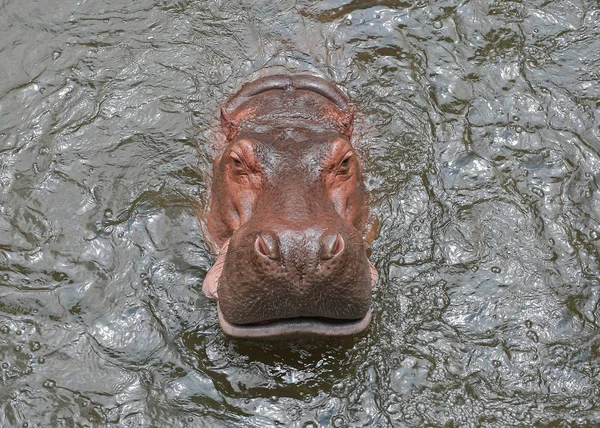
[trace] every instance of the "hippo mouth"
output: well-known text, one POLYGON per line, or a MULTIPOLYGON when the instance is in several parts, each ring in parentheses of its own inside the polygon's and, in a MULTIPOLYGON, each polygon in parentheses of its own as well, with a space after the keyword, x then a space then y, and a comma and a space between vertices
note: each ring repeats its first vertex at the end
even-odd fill
MULTIPOLYGON (((233 323, 226 318, 219 303, 218 292, 218 284, 223 272, 226 258, 229 248, 229 240, 227 240, 219 252, 216 262, 206 275, 203 285, 203 290, 206 296, 217 301, 217 309, 219 325, 224 333, 230 337, 244 339, 273 339, 303 337, 336 337, 351 336, 365 331, 370 324, 372 317, 372 309, 370 306, 363 317, 354 319, 344 319, 319 316, 306 316, 274 319, 248 323, 233 323)), ((371 286, 374 286, 378 279, 377 271, 372 264, 368 262, 370 273, 371 286)))
MULTIPOLYGON (((314 317, 304 316, 300 317, 280 318, 257 322, 240 324, 230 322, 224 315, 219 302, 217 286, 222 275, 230 240, 227 240, 219 253, 216 261, 205 277, 203 285, 203 290, 206 296, 217 301, 217 310, 220 327, 225 334, 233 338, 250 339, 272 339, 302 337, 336 337, 351 336, 365 331, 370 324, 372 317, 372 310, 370 306, 363 317, 354 319, 345 319, 325 317, 314 317)), ((378 275, 374 266, 368 261, 370 273, 371 286, 374 286, 378 279, 378 275)))
POLYGON ((231 323, 226 319, 221 310, 219 305, 217 304, 218 317, 220 326, 224 333, 231 337, 243 339, 274 339, 300 337, 337 337, 350 336, 362 332, 369 326, 372 316, 372 311, 370 308, 363 318, 352 320, 338 319, 319 317, 302 317, 278 319, 248 324, 235 324, 231 323))

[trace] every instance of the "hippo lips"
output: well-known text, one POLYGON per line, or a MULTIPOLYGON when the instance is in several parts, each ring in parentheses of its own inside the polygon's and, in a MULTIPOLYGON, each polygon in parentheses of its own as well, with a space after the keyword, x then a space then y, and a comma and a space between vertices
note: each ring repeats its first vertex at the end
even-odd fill
POLYGON ((333 337, 337 337, 353 335, 363 331, 369 326, 372 316, 371 308, 363 318, 356 320, 345 320, 322 318, 313 318, 305 317, 275 320, 264 323, 247 324, 243 325, 237 324, 233 324, 226 320, 218 304, 217 309, 220 327, 229 336, 236 338, 256 339, 260 338, 267 339, 276 339, 284 337, 300 337, 304 336, 333 337))

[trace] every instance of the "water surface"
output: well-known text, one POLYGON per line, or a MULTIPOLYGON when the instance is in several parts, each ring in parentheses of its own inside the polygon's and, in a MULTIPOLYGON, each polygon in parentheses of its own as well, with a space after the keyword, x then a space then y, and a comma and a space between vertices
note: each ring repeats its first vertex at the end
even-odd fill
POLYGON ((256 1, 74 1, 3 0, 0 4, 0 425, 10 427, 176 427, 364 426, 417 427, 598 426, 600 420, 600 3, 593 1, 256 1), (204 241, 193 207, 205 205, 217 133, 219 105, 253 77, 283 70, 307 72, 327 77, 343 87, 361 110, 362 152, 373 203, 382 225, 371 256, 382 276, 374 293, 374 323, 366 335, 354 339, 303 343, 252 343, 226 339, 218 328, 215 305, 201 294, 201 281, 214 258, 204 241))

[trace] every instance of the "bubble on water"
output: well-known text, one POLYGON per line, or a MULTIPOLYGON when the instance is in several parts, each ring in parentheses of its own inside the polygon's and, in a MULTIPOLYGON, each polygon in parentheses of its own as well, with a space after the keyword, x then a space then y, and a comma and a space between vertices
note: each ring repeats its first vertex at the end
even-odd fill
POLYGON ((29 343, 29 349, 33 352, 38 351, 41 347, 40 343, 36 341, 33 341, 29 343))
POLYGON ((590 238, 593 240, 597 240, 600 236, 600 232, 596 231, 597 230, 592 230, 590 233, 590 238))
POLYGON ((532 341, 536 343, 539 341, 539 338, 536 332, 530 330, 526 333, 526 337, 532 341))
POLYGON ((497 274, 501 273, 501 268, 497 266, 493 266, 491 269, 492 272, 497 274))
POLYGON ((61 52, 59 51, 54 51, 52 54, 52 58, 54 61, 58 60, 61 56, 61 52))
POLYGON ((443 23, 440 21, 434 21, 433 23, 433 27, 436 29, 441 29, 443 27, 443 23))
POLYGON ((54 380, 50 379, 47 379, 43 384, 44 387, 51 389, 55 387, 56 386, 56 382, 54 380))
POLYGON ((530 320, 526 320, 525 323, 526 328, 531 329, 533 325, 533 322, 530 320))
POLYGON ((4 281, 8 281, 9 279, 9 275, 10 274, 6 273, 2 275, 2 280, 4 281))
POLYGON ((344 383, 340 382, 338 382, 332 386, 332 393, 338 396, 343 396, 345 392, 345 387, 344 383))
POLYGON ((112 210, 108 209, 104 212, 104 217, 109 219, 113 217, 113 214, 112 210))
POLYGON ((301 414, 301 412, 299 408, 295 406, 291 407, 287 410, 288 415, 293 419, 294 419, 298 418, 301 414))
POLYGON ((55 281, 60 282, 61 282, 67 279, 68 277, 69 276, 65 273, 63 272, 54 272, 52 275, 52 277, 55 281))
POLYGON ((307 421, 303 425, 302 424, 303 428, 318 428, 318 424, 312 421, 307 421))
POLYGON ((331 421, 334 428, 341 428, 346 426, 347 425, 345 419, 342 415, 337 415, 333 417, 331 421))
POLYGON ((5 362, 3 363, 2 364, 2 369, 8 369, 9 367, 9 363, 5 362))
POLYGON ((492 360, 492 365, 497 368, 501 366, 502 365, 501 361, 497 360, 492 360))
POLYGON ((0 332, 6 334, 8 334, 10 331, 10 327, 6 325, 4 325, 0 327, 0 332))
POLYGON ((537 187, 532 187, 531 192, 532 190, 532 193, 539 197, 544 197, 545 194, 543 190, 537 187))
POLYGON ((146 287, 150 285, 150 280, 147 278, 146 278, 142 280, 142 284, 145 288, 146 287))
POLYGON ((41 356, 37 359, 38 364, 44 364, 46 361, 45 357, 41 356))

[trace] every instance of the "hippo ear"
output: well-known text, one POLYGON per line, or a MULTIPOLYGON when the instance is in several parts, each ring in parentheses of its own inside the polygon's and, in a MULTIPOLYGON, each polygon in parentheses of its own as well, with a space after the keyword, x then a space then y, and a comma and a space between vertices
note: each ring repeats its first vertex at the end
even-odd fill
POLYGON ((353 132, 356 109, 355 105, 350 105, 345 108, 342 112, 340 123, 342 128, 342 134, 349 138, 351 137, 353 132))
POLYGON ((237 131, 238 125, 231 117, 224 107, 221 107, 221 121, 222 131, 227 139, 230 140, 234 136, 237 131))

